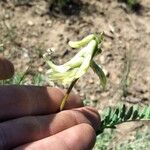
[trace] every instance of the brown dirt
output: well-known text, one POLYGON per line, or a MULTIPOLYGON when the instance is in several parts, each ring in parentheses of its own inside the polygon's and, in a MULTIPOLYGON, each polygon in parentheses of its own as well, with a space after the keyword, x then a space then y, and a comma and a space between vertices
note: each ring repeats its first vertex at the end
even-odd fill
POLYGON ((138 13, 129 11, 124 3, 120 3, 115 0, 94 0, 90 1, 86 0, 82 1, 80 7, 76 6, 77 11, 68 12, 72 14, 63 15, 64 10, 57 12, 57 8, 50 12, 51 4, 51 0, 44 1, 40 0, 35 1, 23 0, 2 0, 0 3, 0 48, 5 50, 2 53, 14 63, 16 70, 23 72, 31 64, 31 73, 35 74, 36 72, 40 72, 44 73, 45 69, 47 68, 41 56, 47 49, 52 47, 56 50, 52 57, 58 64, 60 64, 66 61, 76 53, 76 50, 72 50, 67 45, 68 40, 77 40, 91 33, 95 33, 104 31, 105 39, 102 46, 103 50, 102 54, 96 58, 96 62, 102 65, 106 72, 108 77, 107 89, 104 91, 100 88, 98 79, 90 69, 88 74, 81 78, 74 90, 79 92, 83 99, 97 100, 96 107, 97 109, 101 110, 106 107, 115 105, 121 101, 124 103, 133 104, 137 103, 141 105, 150 103, 150 26, 150 0, 141 0, 142 10, 138 13))

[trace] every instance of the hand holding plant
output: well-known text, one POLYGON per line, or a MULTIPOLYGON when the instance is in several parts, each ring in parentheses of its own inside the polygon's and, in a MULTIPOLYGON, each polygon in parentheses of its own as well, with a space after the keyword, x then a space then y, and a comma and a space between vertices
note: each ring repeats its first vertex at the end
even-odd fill
MULTIPOLYGON (((28 150, 31 149, 51 149, 55 150, 62 149, 66 149, 66 147, 80 149, 92 149, 95 142, 95 132, 98 128, 99 123, 100 125, 100 120, 98 112, 92 108, 84 107, 83 106, 77 95, 70 94, 69 101, 66 106, 67 110, 58 112, 60 102, 64 95, 63 91, 57 88, 32 86, 14 85, 1 85, 0 88, 0 150, 4 150, 13 149, 17 150, 24 149, 28 150)), ((13 65, 7 60, 1 57, 0 58, 0 79, 4 79, 8 78, 12 76, 13 65)))
MULTIPOLYGON (((42 87, 30 86, 14 86, 10 85, 8 86, 0 86, 0 129, 0 138, 0 149, 13 149, 11 148, 22 149, 41 148, 45 147, 59 149, 67 146, 71 147, 78 146, 79 149, 91 149, 95 141, 95 134, 93 128, 97 131, 97 135, 101 133, 107 128, 115 128, 117 124, 130 121, 150 120, 150 107, 148 106, 142 110, 137 107, 130 107, 129 110, 126 106, 115 108, 117 109, 110 108, 103 117, 101 122, 97 111, 91 108, 86 107, 82 107, 82 105, 77 97, 71 95, 70 99, 65 107, 69 110, 62 111, 58 113, 60 101, 63 99, 63 92, 55 88, 42 87), (60 139, 66 141, 61 144, 60 139), (73 143, 67 143, 67 141, 70 141, 70 137, 72 142, 73 143), (86 137, 83 135, 88 135, 86 137), (64 146, 63 143, 66 143, 64 146), (80 107, 82 108, 75 108, 80 107), (80 138, 77 140, 75 139, 80 138)), ((101 71, 98 66, 93 69, 92 65, 97 66, 93 59, 100 51, 95 52, 93 48, 90 49, 93 51, 91 59, 88 59, 90 65, 84 71, 84 69, 76 75, 77 72, 83 67, 82 63, 84 62, 86 55, 82 54, 82 50, 85 48, 86 49, 92 40, 98 40, 95 36, 92 35, 79 42, 71 43, 70 41, 71 46, 76 48, 83 47, 79 53, 76 56, 81 52, 82 56, 81 62, 75 64, 70 63, 73 59, 70 60, 69 64, 70 69, 66 69, 65 72, 69 71, 74 68, 76 68, 76 73, 73 75, 77 77, 66 83, 70 84, 68 91, 68 96, 72 88, 78 78, 79 80, 80 75, 82 76, 88 69, 90 67, 98 74, 102 84, 106 84, 105 76, 103 76, 101 71), (85 46, 87 43, 87 47, 85 46)), ((14 68, 10 62, 0 57, 0 79, 4 79, 8 78, 13 75, 14 68)), ((50 69, 48 73, 54 72, 54 77, 57 72, 50 69)), ((48 61, 55 69, 56 65, 48 61)), ((64 64, 60 67, 64 68, 64 64)), ((84 53, 88 54, 85 50, 84 53)), ((95 48, 99 48, 96 45, 95 48)))
MULTIPOLYGON (((81 48, 81 50, 69 61, 62 65, 57 66, 50 61, 45 57, 46 61, 50 67, 51 69, 47 71, 47 72, 49 76, 49 80, 60 82, 62 85, 71 84, 70 85, 62 101, 60 108, 60 110, 63 110, 65 104, 68 98, 70 92, 78 79, 86 73, 90 67, 91 67, 93 71, 97 74, 101 82, 101 84, 104 88, 106 84, 106 77, 100 66, 96 64, 95 60, 94 62, 94 57, 99 54, 101 53, 100 45, 103 39, 103 34, 95 35, 97 34, 91 34, 84 38, 80 41, 74 42, 70 41, 69 44, 72 48, 81 48)), ((146 120, 150 120, 150 107, 148 106, 147 106, 142 110, 136 107, 130 106, 132 107, 128 108, 124 105, 120 107, 119 107, 114 110, 111 108, 106 112, 108 113, 104 115, 103 118, 101 125, 97 133, 98 134, 102 133, 106 128, 116 128, 116 125, 119 124, 126 122, 133 121, 146 120)))

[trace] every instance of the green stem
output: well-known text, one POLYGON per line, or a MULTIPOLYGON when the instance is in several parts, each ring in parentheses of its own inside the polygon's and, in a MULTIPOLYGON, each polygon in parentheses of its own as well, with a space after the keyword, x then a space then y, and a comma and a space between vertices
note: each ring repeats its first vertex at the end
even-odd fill
POLYGON ((64 98, 62 100, 60 107, 60 111, 62 111, 63 110, 66 103, 68 99, 70 93, 75 84, 79 78, 78 78, 73 81, 71 83, 66 93, 65 94, 64 98))

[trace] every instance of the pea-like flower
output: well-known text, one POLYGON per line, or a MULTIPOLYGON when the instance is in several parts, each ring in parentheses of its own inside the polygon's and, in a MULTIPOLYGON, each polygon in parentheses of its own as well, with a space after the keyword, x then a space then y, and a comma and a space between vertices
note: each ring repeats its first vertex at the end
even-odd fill
POLYGON ((97 65, 93 59, 95 56, 101 53, 101 50, 100 45, 103 39, 103 35, 102 34, 98 35, 94 34, 91 34, 79 41, 74 42, 72 41, 69 42, 70 47, 75 48, 81 48, 81 50, 70 60, 64 64, 62 65, 56 65, 51 61, 46 59, 47 64, 51 67, 50 68, 47 72, 48 76, 49 76, 49 80, 58 82, 64 85, 66 85, 70 84, 70 85, 64 98, 62 101, 60 108, 61 111, 63 109, 70 92, 77 80, 87 72, 90 67, 91 67, 93 71, 97 74, 101 82, 101 84, 104 88, 106 84, 106 78, 104 73, 99 65, 97 65))

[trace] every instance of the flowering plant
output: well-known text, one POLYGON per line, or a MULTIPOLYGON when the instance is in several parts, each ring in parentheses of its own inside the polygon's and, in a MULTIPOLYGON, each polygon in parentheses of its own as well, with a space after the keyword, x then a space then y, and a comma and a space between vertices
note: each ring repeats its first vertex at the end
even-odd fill
POLYGON ((75 48, 81 48, 79 52, 70 60, 64 64, 62 65, 56 65, 51 61, 47 59, 46 60, 46 61, 50 68, 47 72, 50 81, 56 81, 64 85, 70 85, 63 99, 61 104, 60 109, 61 110, 63 109, 66 102, 71 91, 77 80, 87 72, 89 68, 93 68, 92 69, 98 76, 103 87, 104 88, 106 84, 106 77, 101 67, 98 65, 96 63, 93 59, 95 56, 101 53, 101 50, 100 45, 103 39, 103 33, 99 34, 91 34, 82 39, 83 40, 72 42, 74 41, 69 41, 69 43, 70 47, 75 48))

